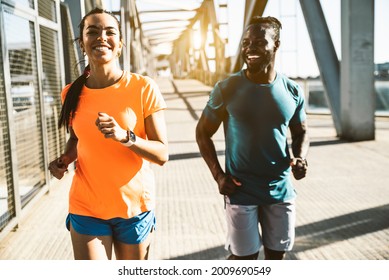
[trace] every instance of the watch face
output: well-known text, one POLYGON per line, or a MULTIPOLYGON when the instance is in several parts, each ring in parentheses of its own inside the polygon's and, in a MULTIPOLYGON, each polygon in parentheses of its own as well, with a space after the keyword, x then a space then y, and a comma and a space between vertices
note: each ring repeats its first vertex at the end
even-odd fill
POLYGON ((136 140, 136 136, 134 132, 133 131, 129 131, 129 135, 130 139, 131 142, 135 142, 136 140))

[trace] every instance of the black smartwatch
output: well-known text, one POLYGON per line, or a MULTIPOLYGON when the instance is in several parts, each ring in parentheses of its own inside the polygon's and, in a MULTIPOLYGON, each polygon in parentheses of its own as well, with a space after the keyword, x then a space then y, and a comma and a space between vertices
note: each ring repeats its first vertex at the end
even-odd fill
POLYGON ((123 146, 129 147, 133 145, 136 141, 136 136, 134 132, 130 130, 127 130, 127 135, 126 142, 121 142, 121 144, 125 145, 123 146))
POLYGON ((304 158, 298 158, 296 159, 300 159, 306 167, 307 165, 308 167, 308 163, 306 159, 304 158))

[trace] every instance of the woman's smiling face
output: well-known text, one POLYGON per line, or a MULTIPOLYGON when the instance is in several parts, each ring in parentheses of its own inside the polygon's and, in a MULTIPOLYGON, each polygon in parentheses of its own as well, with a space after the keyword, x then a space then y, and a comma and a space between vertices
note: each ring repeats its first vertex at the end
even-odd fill
POLYGON ((112 15, 105 13, 90 14, 85 20, 84 26, 80 42, 81 49, 85 52, 88 57, 90 63, 103 64, 115 60, 118 55, 121 52, 122 44, 121 36, 117 20, 112 15))

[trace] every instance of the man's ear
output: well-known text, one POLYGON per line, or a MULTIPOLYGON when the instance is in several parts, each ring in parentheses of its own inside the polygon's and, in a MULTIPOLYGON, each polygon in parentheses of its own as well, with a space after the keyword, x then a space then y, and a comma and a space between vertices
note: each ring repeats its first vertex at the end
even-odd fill
POLYGON ((281 43, 280 40, 276 40, 275 43, 275 50, 278 50, 280 46, 281 43))

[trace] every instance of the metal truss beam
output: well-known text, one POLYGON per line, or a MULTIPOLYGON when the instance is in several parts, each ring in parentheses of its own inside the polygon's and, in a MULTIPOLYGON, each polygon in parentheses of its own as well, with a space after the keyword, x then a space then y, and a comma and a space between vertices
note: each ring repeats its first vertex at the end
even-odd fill
POLYGON ((322 82, 324 87, 331 111, 333 120, 337 134, 340 136, 342 132, 341 129, 340 104, 340 67, 339 62, 331 37, 320 2, 319 1, 305 0, 300 0, 300 4, 302 9, 306 24, 309 34, 318 65, 322 82))

